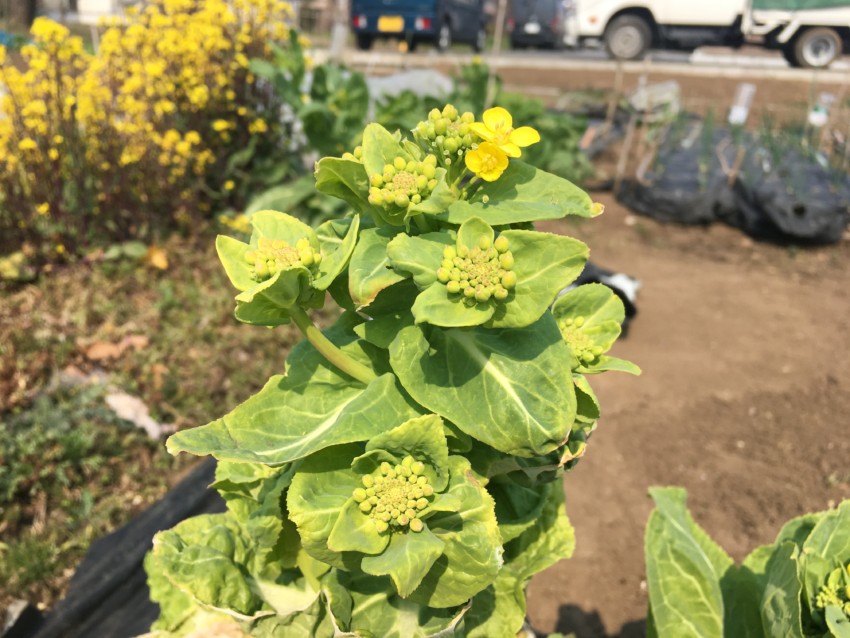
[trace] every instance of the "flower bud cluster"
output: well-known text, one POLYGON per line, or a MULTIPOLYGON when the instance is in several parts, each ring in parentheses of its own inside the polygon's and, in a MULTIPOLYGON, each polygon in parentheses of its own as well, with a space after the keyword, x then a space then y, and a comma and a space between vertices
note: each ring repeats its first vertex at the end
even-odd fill
POLYGON ((314 271, 322 259, 321 253, 313 248, 307 238, 300 239, 294 247, 282 240, 274 240, 266 238, 260 238, 256 249, 248 250, 245 254, 245 261, 252 266, 251 274, 254 279, 261 282, 268 279, 278 272, 292 266, 303 266, 314 271))
MULTIPOLYGON (((815 603, 818 608, 823 609, 829 606, 835 606, 842 610, 846 616, 850 619, 850 585, 846 584, 850 581, 850 563, 846 568, 846 577, 844 580, 845 585, 830 583, 822 586, 816 597, 815 603)), ((833 580, 831 575, 829 581, 833 580)), ((836 575, 833 571, 833 576, 836 575)))
POLYGON ((370 204, 390 210, 399 209, 406 209, 428 198, 438 182, 436 178, 437 158, 433 155, 427 155, 423 161, 407 160, 399 156, 394 159, 392 164, 386 164, 381 174, 376 173, 370 176, 370 186, 368 200, 370 204))
POLYGON ((342 154, 342 159, 361 162, 362 161, 363 151, 362 146, 356 146, 352 153, 346 152, 342 154))
POLYGON ((592 339, 581 330, 585 322, 585 318, 581 316, 577 317, 568 317, 561 320, 558 323, 561 334, 573 353, 580 362, 584 364, 592 364, 603 352, 603 348, 595 345, 592 339))
POLYGON ((446 247, 443 252, 443 260, 436 273, 438 280, 445 284, 449 293, 460 294, 468 305, 488 302, 491 298, 500 301, 507 298, 510 291, 516 286, 517 278, 513 270, 514 260, 506 237, 501 236, 493 242, 485 234, 479 238, 478 245, 470 249, 466 246, 446 247))
POLYGON ((479 141, 470 126, 476 119, 470 111, 460 114, 453 105, 448 104, 441 110, 432 108, 427 120, 419 122, 413 132, 415 137, 429 146, 441 157, 446 165, 451 165, 452 159, 456 157, 462 157, 463 153, 472 148, 479 141))
POLYGON ((362 476, 363 487, 354 489, 352 496, 359 505, 360 510, 371 517, 378 532, 397 531, 407 528, 416 533, 424 530, 424 522, 418 517, 421 510, 428 506, 434 491, 427 477, 423 475, 424 463, 417 461, 411 456, 406 456, 401 463, 394 466, 385 461, 373 474, 362 476))

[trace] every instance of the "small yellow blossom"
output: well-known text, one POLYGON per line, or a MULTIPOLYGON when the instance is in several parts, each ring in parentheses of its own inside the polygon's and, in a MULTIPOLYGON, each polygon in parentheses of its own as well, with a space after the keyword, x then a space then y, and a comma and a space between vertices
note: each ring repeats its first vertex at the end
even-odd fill
POLYGON ((494 144, 510 157, 517 158, 521 156, 521 147, 526 147, 540 141, 539 133, 533 128, 526 126, 514 129, 512 125, 512 117, 508 111, 501 107, 494 107, 483 112, 483 123, 476 122, 469 125, 473 132, 486 142, 494 144))
POLYGON ((217 119, 212 123, 212 127, 214 131, 219 132, 223 132, 228 130, 231 126, 230 122, 226 120, 222 119, 217 119))
POLYGON ((58 150, 54 148, 50 148, 48 151, 48 156, 51 160, 55 161, 58 160, 59 156, 60 155, 58 150))
POLYGON ((258 118, 252 122, 249 126, 249 132, 252 134, 262 134, 268 132, 268 126, 266 121, 260 118, 258 118))
POLYGON ((57 254, 61 254, 60 255, 64 253, 66 249, 64 245, 60 243, 55 246, 55 250, 57 254))
POLYGON ((235 182, 232 180, 226 180, 223 185, 224 190, 230 192, 228 191, 232 191, 235 187, 235 182))
POLYGON ((36 211, 38 215, 43 216, 49 214, 50 208, 50 204, 46 202, 41 204, 36 207, 36 211))
POLYGON ((37 142, 31 138, 24 138, 19 142, 18 146, 19 150, 23 151, 30 150, 34 150, 38 148, 37 142))
POLYGON ((476 175, 486 181, 491 182, 497 180, 508 166, 509 161, 506 153, 496 145, 489 142, 483 142, 475 149, 467 152, 464 156, 466 166, 476 175))

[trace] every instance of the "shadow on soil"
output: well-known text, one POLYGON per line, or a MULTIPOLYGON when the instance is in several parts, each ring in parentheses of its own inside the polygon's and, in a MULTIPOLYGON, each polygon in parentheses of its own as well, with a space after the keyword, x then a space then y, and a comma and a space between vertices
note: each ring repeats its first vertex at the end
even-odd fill
POLYGON ((616 634, 607 634, 598 611, 586 611, 575 605, 560 605, 556 631, 566 635, 573 634, 578 638, 644 638, 646 634, 646 619, 641 619, 625 623, 616 634))

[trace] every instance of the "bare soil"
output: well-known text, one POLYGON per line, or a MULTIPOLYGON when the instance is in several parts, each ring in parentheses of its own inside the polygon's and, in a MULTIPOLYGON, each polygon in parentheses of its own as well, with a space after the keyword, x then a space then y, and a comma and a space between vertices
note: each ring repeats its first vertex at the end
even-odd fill
POLYGON ((785 520, 809 511, 825 509, 850 495, 850 299, 847 288, 850 265, 850 240, 831 247, 805 250, 755 243, 731 228, 664 226, 629 213, 605 193, 596 197, 607 206, 605 214, 592 221, 550 223, 545 229, 578 237, 590 244, 593 260, 601 266, 637 277, 643 283, 637 301, 639 312, 624 340, 612 352, 640 364, 642 377, 611 373, 590 379, 603 405, 603 416, 585 457, 566 478, 567 508, 578 538, 575 556, 538 576, 529 587, 529 615, 537 631, 575 632, 581 638, 604 636, 644 636, 647 599, 644 577, 643 532, 652 505, 646 490, 652 485, 679 485, 688 489, 690 507, 697 522, 738 561, 758 545, 772 542, 785 520))

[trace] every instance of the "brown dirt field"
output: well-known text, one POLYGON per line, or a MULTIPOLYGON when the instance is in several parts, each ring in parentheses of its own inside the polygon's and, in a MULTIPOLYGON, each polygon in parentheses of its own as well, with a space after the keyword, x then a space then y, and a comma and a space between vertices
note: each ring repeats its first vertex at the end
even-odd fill
POLYGON ((804 512, 823 509, 850 496, 850 303, 847 289, 850 264, 850 240, 835 246, 802 251, 755 243, 733 229, 718 225, 707 228, 666 226, 630 214, 609 195, 597 195, 606 206, 605 215, 592 221, 550 223, 541 228, 579 237, 589 244, 596 264, 636 276, 643 283, 637 302, 639 311, 626 339, 616 345, 612 354, 633 360, 644 369, 641 378, 612 373, 591 379, 603 406, 603 417, 589 447, 589 453, 565 479, 568 512, 577 532, 576 555, 538 576, 529 587, 529 615, 537 631, 575 631, 580 638, 601 636, 642 637, 647 603, 644 579, 643 530, 652 506, 646 490, 653 485, 679 485, 688 489, 690 507, 697 522, 738 561, 759 544, 772 542, 783 522, 804 512))

